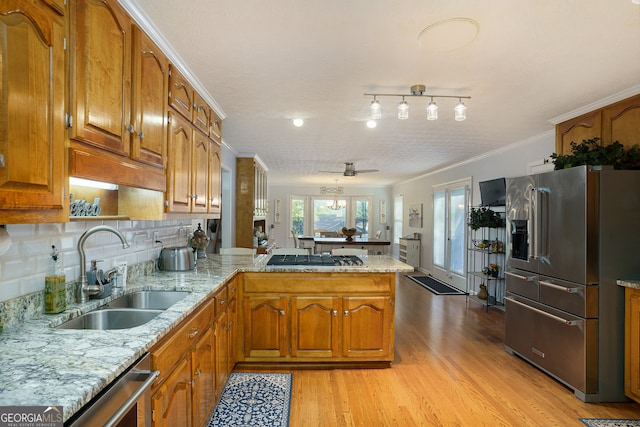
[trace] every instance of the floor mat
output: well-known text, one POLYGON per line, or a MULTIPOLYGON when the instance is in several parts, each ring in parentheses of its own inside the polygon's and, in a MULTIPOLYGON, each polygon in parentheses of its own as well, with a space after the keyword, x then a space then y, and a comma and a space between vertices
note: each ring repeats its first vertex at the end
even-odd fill
POLYGON ((437 295, 466 295, 466 293, 458 289, 448 285, 430 276, 416 276, 408 275, 407 277, 430 291, 437 295))
POLYGON ((222 395, 209 422, 207 427, 222 426, 266 426, 285 427, 289 425, 289 417, 292 383, 292 373, 259 373, 233 372, 230 376, 222 395))
POLYGON ((640 426, 640 419, 620 419, 586 418, 580 418, 579 420, 589 427, 633 427, 640 426))

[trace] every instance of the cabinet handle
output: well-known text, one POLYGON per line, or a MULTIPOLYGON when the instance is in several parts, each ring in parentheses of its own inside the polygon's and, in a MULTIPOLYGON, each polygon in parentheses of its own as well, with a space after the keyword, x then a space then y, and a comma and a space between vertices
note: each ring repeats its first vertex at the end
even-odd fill
POLYGON ((349 311, 348 310, 344 310, 344 315, 345 317, 349 315, 349 311))
POLYGON ((337 316, 337 310, 332 310, 332 314, 333 316, 337 316))
POLYGON ((280 310, 279 312, 281 316, 284 316, 285 315, 285 311, 284 310, 280 310))
POLYGON ((130 133, 134 133, 135 131, 134 125, 130 124, 126 127, 126 130, 130 133))
POLYGON ((189 338, 192 338, 199 334, 199 328, 195 327, 196 328, 192 328, 190 333, 188 335, 189 338))
POLYGON ((227 300, 226 299, 222 299, 221 301, 220 299, 220 305, 222 305, 226 304, 227 300))

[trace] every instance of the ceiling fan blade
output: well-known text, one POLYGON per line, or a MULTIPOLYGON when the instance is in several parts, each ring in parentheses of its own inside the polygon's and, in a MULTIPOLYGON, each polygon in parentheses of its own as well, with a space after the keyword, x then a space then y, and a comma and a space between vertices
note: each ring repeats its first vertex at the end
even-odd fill
POLYGON ((379 172, 379 170, 369 169, 365 170, 357 170, 354 172, 359 173, 366 173, 379 172))
POLYGON ((342 171, 328 171, 322 170, 317 172, 322 173, 338 173, 342 174, 344 172, 342 171))

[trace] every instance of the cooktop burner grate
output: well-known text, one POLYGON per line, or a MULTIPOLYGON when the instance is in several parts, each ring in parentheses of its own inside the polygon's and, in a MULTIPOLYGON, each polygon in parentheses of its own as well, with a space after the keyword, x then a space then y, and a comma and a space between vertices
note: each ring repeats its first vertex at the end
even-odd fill
POLYGON ((289 255, 280 254, 276 255, 272 255, 271 259, 267 263, 267 265, 272 266, 362 266, 364 263, 360 257, 352 255, 330 255, 326 254, 300 255, 289 255))

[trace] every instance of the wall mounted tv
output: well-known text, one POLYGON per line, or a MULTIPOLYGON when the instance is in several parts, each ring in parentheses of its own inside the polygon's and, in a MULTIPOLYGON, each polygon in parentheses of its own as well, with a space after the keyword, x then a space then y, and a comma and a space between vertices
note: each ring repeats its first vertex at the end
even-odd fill
POLYGON ((481 206, 505 206, 506 202, 506 181, 504 177, 490 180, 479 182, 481 201, 481 206))

